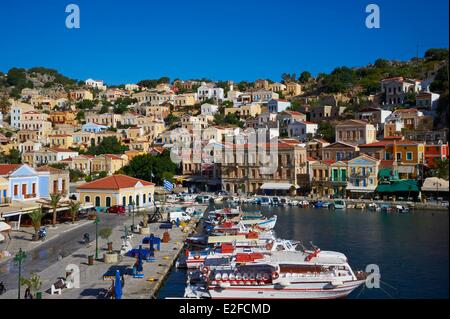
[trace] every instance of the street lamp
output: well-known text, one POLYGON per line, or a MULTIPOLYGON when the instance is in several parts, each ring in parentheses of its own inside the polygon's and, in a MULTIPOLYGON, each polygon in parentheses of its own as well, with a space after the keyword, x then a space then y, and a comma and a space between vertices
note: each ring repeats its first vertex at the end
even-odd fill
POLYGON ((98 260, 98 225, 100 221, 99 216, 97 215, 95 220, 94 222, 95 226, 96 240, 96 244, 95 259, 98 260))
POLYGON ((133 199, 131 202, 132 219, 132 229, 134 232, 135 226, 135 202, 133 199))
POLYGON ((20 248, 18 253, 15 255, 14 260, 13 258, 15 264, 18 265, 19 269, 18 276, 18 298, 19 300, 21 295, 20 292, 21 285, 20 283, 21 275, 21 271, 22 261, 27 257, 25 252, 20 248))

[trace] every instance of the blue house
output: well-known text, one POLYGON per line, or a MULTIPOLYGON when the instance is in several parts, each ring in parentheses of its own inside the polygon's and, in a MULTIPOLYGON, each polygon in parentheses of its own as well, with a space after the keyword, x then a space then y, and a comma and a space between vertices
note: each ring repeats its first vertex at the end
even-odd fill
POLYGON ((82 126, 82 131, 85 132, 98 133, 102 131, 104 131, 109 127, 107 126, 95 123, 87 123, 83 125, 82 126))

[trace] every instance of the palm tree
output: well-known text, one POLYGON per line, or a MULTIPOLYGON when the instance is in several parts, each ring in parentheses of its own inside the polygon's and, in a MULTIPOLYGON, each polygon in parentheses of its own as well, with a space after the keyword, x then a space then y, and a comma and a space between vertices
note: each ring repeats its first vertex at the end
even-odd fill
POLYGON ((54 228, 56 225, 56 211, 59 203, 62 197, 61 193, 52 193, 54 194, 50 194, 50 206, 52 207, 53 213, 53 220, 52 222, 54 228))
POLYGON ((72 219, 72 223, 74 223, 76 217, 81 205, 80 202, 76 201, 70 201, 69 206, 72 219))
POLYGON ((44 215, 41 208, 40 208, 32 211, 29 215, 31 219, 31 223, 35 231, 35 233, 34 240, 38 240, 39 236, 38 233, 40 229, 41 225, 41 222, 44 215))

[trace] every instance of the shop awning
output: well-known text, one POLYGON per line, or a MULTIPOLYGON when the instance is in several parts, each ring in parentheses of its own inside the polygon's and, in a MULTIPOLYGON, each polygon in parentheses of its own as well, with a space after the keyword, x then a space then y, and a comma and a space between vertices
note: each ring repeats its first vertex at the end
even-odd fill
POLYGON ((377 192, 382 193, 387 193, 408 192, 419 192, 419 188, 416 181, 414 180, 401 180, 399 181, 394 181, 388 184, 379 184, 376 190, 377 192))
POLYGON ((296 185, 288 183, 264 183, 260 188, 260 189, 265 190, 289 190, 293 187, 295 187, 295 189, 296 189, 300 188, 296 185))
POLYGON ((429 177, 431 178, 426 178, 424 182, 422 187, 422 191, 445 192, 449 192, 449 181, 447 181, 443 179, 435 177, 429 177))

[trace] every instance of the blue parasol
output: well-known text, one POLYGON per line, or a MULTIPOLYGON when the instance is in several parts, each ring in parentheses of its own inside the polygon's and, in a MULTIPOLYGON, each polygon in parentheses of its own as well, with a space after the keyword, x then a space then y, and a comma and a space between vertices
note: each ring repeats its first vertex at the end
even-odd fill
POLYGON ((116 270, 116 273, 114 285, 115 299, 122 299, 122 284, 120 275, 120 271, 118 270, 116 270))

